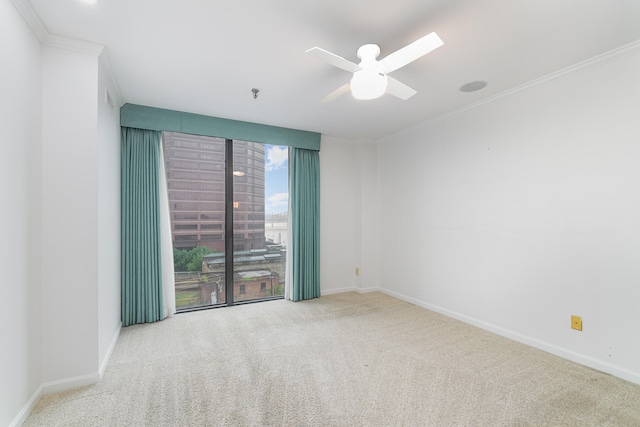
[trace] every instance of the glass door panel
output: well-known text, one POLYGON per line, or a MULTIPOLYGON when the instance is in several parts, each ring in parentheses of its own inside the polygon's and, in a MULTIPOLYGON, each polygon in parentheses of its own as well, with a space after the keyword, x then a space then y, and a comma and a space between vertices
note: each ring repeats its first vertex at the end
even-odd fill
POLYGON ((288 148, 284 147, 241 141, 233 141, 233 239, 234 244, 233 283, 234 302, 276 298, 281 298, 284 294, 288 200, 288 148))
POLYGON ((168 132, 164 132, 163 137, 165 164, 170 212, 174 261, 176 301, 177 311, 225 303, 225 139, 168 132))

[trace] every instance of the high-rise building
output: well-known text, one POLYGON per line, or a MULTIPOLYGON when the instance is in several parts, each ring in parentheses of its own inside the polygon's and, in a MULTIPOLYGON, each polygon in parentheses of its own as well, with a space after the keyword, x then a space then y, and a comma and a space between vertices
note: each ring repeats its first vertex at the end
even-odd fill
MULTIPOLYGON (((199 246, 205 246, 217 252, 225 252, 225 138, 219 138, 167 132, 163 135, 164 143, 164 152, 171 220, 173 244, 174 248, 189 249, 199 246)), ((265 247, 264 207, 265 197, 265 153, 263 144, 241 141, 233 141, 233 171, 234 251, 261 249, 265 247)))

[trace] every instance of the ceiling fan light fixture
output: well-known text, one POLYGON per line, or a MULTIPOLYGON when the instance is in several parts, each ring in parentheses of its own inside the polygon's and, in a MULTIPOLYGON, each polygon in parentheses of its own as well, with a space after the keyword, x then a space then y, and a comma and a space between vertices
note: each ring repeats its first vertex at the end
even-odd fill
POLYGON ((381 96, 386 92, 388 81, 387 76, 376 69, 363 69, 355 72, 350 82, 350 86, 353 97, 360 100, 368 100, 377 98, 381 96))
POLYGON ((435 32, 433 32, 424 36, 387 56, 379 61, 375 59, 380 55, 380 47, 375 44, 366 44, 357 49, 357 57, 361 60, 360 64, 356 64, 344 58, 323 49, 316 47, 306 50, 306 52, 340 69, 353 73, 350 83, 343 85, 326 96, 321 102, 327 102, 345 93, 350 89, 354 98, 362 100, 376 99, 386 93, 406 101, 418 92, 392 77, 388 77, 388 74, 407 65, 444 44, 435 32))

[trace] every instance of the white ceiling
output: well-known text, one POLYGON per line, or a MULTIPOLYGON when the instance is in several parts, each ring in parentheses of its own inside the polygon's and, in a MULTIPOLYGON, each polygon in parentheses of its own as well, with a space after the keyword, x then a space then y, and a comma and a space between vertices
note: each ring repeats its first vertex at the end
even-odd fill
POLYGON ((28 0, 50 34, 80 39, 105 45, 124 102, 312 131, 343 138, 378 138, 452 111, 640 39, 640 1, 636 0, 301 0, 100 0, 92 7, 77 0, 28 0), (347 94, 330 103, 319 103, 323 97, 349 80, 350 74, 303 53, 316 45, 357 63, 356 48, 367 43, 379 44, 383 57, 434 30, 446 45, 391 74, 419 92, 406 102, 388 95, 372 101, 357 101, 347 94), (485 80, 490 84, 480 92, 462 93, 457 88, 473 80, 485 80), (260 88, 258 99, 254 100, 250 89, 260 88))

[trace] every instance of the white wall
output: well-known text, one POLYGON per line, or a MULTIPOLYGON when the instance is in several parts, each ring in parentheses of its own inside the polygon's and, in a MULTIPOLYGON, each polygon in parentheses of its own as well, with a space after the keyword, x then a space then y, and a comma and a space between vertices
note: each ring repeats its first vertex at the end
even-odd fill
POLYGON ((97 131, 98 171, 98 297, 97 301, 98 311, 98 357, 101 376, 104 372, 109 356, 117 340, 121 326, 120 311, 120 243, 121 239, 120 228, 120 113, 120 103, 117 88, 109 72, 108 64, 100 60, 98 72, 98 126, 97 131), (108 90, 115 104, 113 108, 106 101, 104 89, 108 90))
POLYGON ((354 289, 355 253, 356 248, 354 230, 356 186, 356 176, 353 164, 355 157, 353 144, 339 139, 323 136, 321 141, 320 160, 320 189, 321 195, 320 206, 320 273, 321 291, 322 295, 354 289))
POLYGON ((0 425, 6 426, 11 423, 38 389, 42 380, 41 353, 39 229, 40 194, 41 190, 40 169, 41 121, 40 44, 9 0, 0 0, 0 124, 0 195, 3 207, 0 211, 0 269, 2 273, 1 288, 3 303, 0 312, 0 413, 0 425))
POLYGON ((8 208, 0 212, 0 261, 4 277, 2 284, 6 303, 0 313, 2 325, 0 343, 0 425, 20 424, 37 401, 41 392, 93 382, 99 380, 99 367, 105 364, 120 327, 119 316, 119 111, 99 104, 100 91, 113 82, 99 64, 98 55, 42 46, 20 13, 29 14, 29 8, 18 10, 7 0, 0 0, 0 71, 0 120, 0 187, 8 208))
POLYGON ((43 51, 43 169, 42 235, 43 249, 43 369, 44 381, 48 383, 90 375, 98 371, 97 306, 98 251, 97 130, 98 57, 46 46, 43 51))
POLYGON ((355 159, 354 163, 357 173, 357 180, 358 188, 356 196, 357 204, 355 224, 356 234, 356 266, 360 272, 355 281, 357 290, 362 291, 376 290, 379 286, 379 251, 380 247, 378 223, 379 223, 378 212, 379 201, 378 191, 377 147, 372 141, 358 141, 355 148, 355 159))
POLYGON ((43 271, 47 272, 43 277, 43 380, 48 391, 95 382, 101 377, 120 330, 120 148, 119 105, 116 88, 105 62, 96 54, 45 46, 43 50, 43 198, 42 207, 43 271), (105 89, 109 90, 115 104, 113 109, 105 100, 105 89))
POLYGON ((366 290, 378 287, 377 276, 377 179, 376 146, 370 141, 349 141, 322 135, 320 157, 321 201, 320 224, 321 243, 320 253, 320 269, 321 293, 324 295, 337 292, 366 290), (356 268, 360 269, 360 276, 356 276, 356 268))
POLYGON ((640 192, 636 186, 640 179, 640 54, 635 54, 537 85, 451 117, 406 131, 381 141, 378 148, 380 184, 380 240, 385 244, 380 283, 388 292, 605 371, 640 383, 640 343, 636 327, 640 322, 640 262, 640 192), (570 329, 571 314, 583 316, 583 333, 570 329))

